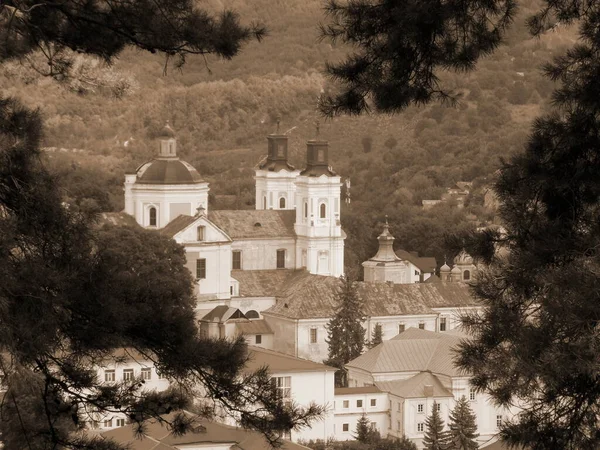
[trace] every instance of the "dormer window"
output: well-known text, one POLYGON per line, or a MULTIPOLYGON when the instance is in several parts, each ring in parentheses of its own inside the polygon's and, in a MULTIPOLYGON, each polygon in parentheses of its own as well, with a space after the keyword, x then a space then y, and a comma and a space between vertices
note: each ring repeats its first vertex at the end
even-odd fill
POLYGON ((205 226, 198 226, 197 229, 197 241, 200 242, 201 242, 205 240, 205 226))
POLYGON ((157 225, 157 211, 155 207, 151 207, 150 209, 149 207, 149 226, 156 227, 157 225))

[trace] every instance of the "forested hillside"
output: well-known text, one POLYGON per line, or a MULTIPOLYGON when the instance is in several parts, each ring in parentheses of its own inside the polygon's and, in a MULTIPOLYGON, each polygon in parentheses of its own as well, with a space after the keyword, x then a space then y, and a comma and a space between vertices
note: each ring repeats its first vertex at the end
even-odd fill
MULTIPOLYGON (((271 33, 262 43, 252 43, 230 62, 191 57, 180 72, 159 56, 128 52, 112 68, 136 79, 136 89, 125 98, 115 98, 100 91, 79 94, 52 81, 5 68, 0 74, 0 85, 6 95, 18 95, 26 104, 40 106, 46 121, 45 143, 50 164, 61 176, 67 196, 88 198, 100 210, 122 209, 122 175, 153 156, 156 150, 155 133, 168 118, 178 133, 180 155, 198 168, 211 184, 211 208, 254 207, 252 167, 265 152, 265 135, 274 130, 276 118, 280 116, 283 130, 288 130, 293 162, 301 166, 306 140, 314 136, 318 94, 330 88, 330 82, 321 74, 326 61, 339 59, 348 49, 318 41, 318 23, 325 20, 321 0, 214 0, 211 5, 217 10, 224 6, 236 8, 245 21, 263 21, 271 33)), ((521 149, 532 119, 543 111, 554 86, 540 74, 540 66, 555 52, 573 43, 574 31, 559 27, 538 39, 528 37, 523 19, 535 5, 530 1, 523 5, 516 26, 511 30, 504 45, 478 65, 477 71, 469 74, 440 74, 448 88, 460 96, 458 107, 438 105, 414 108, 395 116, 339 117, 321 124, 321 136, 330 140, 331 164, 338 173, 351 179, 352 203, 343 210, 342 221, 348 235, 346 260, 350 269, 376 252, 376 236, 387 213, 397 246, 444 260, 443 234, 490 221, 494 214, 484 210, 482 189, 499 165, 499 159, 521 149), (444 204, 425 211, 421 208, 421 199, 436 199, 457 181, 474 181, 474 188, 464 211, 444 204)))

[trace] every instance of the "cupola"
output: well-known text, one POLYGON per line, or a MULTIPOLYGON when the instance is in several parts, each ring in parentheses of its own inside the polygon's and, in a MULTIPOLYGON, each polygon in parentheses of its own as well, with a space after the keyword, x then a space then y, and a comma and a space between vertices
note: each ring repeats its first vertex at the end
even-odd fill
POLYGON ((395 254, 393 248, 393 243, 395 239, 391 234, 389 230, 389 226, 388 221, 386 215, 386 219, 382 233, 378 237, 379 244, 379 248, 377 254, 369 260, 376 261, 397 261, 401 259, 395 254))
POLYGON ((319 176, 323 175, 330 176, 338 176, 329 165, 328 152, 328 141, 319 138, 319 125, 317 122, 316 129, 316 136, 314 139, 307 141, 307 151, 306 168, 299 174, 303 176, 319 176))
POLYGON ((280 170, 294 171, 295 169, 288 161, 288 135, 280 133, 280 122, 278 119, 277 124, 277 128, 276 132, 267 136, 268 148, 267 158, 258 164, 258 169, 263 170, 274 171, 276 172, 280 170))

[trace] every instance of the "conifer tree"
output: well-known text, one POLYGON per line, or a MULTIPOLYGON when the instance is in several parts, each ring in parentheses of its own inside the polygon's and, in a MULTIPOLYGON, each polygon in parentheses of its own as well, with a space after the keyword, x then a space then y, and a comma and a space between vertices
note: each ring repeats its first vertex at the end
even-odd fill
POLYGON ((444 423, 437 408, 437 403, 434 401, 431 415, 426 418, 425 425, 425 434, 423 440, 424 448, 427 450, 447 450, 449 443, 449 432, 444 430, 444 423))
POLYGON ((340 277, 340 287, 336 296, 336 307, 334 315, 326 325, 328 336, 326 340, 329 346, 329 358, 324 362, 339 369, 336 373, 336 386, 342 387, 347 385, 347 379, 344 365, 362 354, 365 343, 365 330, 362 325, 364 318, 361 301, 356 290, 356 283, 348 277, 340 277))
POLYGON ((370 422, 366 414, 363 414, 357 422, 355 439, 360 442, 364 444, 372 444, 378 442, 380 438, 379 432, 371 428, 370 422))
POLYGON ((451 450, 477 450, 479 446, 476 440, 478 436, 477 431, 476 418, 474 413, 470 407, 469 403, 465 396, 462 396, 456 403, 449 417, 449 426, 450 444, 448 448, 451 450))
POLYGON ((369 344, 369 348, 373 348, 381 343, 382 343, 383 337, 383 333, 381 324, 377 323, 374 328, 372 333, 371 340, 369 344))

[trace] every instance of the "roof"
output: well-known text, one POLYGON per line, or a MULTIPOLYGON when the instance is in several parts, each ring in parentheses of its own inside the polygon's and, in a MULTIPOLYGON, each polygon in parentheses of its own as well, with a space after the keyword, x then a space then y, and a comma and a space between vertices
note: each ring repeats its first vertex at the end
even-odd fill
MULTIPOLYGON (((456 308, 479 305, 471 295, 468 284, 461 282, 441 282, 435 283, 394 284, 358 282, 357 287, 358 294, 363 302, 363 311, 366 316, 373 317, 412 315, 435 314, 433 308, 452 307, 456 308)), ((275 305, 263 312, 295 319, 329 318, 333 315, 337 305, 337 297, 341 284, 339 279, 332 277, 310 274, 305 271, 297 271, 286 280, 285 284, 277 294, 275 305)))
POLYGON ((437 265, 436 259, 433 257, 420 257, 417 255, 401 249, 395 251, 396 254, 402 259, 409 261, 423 272, 427 272, 430 273, 435 272, 437 265))
POLYGON ((423 330, 416 328, 409 328, 392 339, 385 341, 346 364, 346 367, 361 369, 373 373, 408 372, 420 372, 429 371, 435 374, 440 374, 448 376, 465 376, 454 364, 454 348, 463 340, 460 336, 423 330))
POLYGON ((296 236, 294 229, 295 216, 296 212, 293 210, 217 210, 208 212, 208 219, 228 234, 233 239, 264 238, 295 238, 296 236))
POLYGON ((175 157, 158 158, 144 164, 139 167, 136 172, 137 176, 136 184, 151 184, 155 185, 172 184, 193 184, 204 183, 204 181, 196 169, 190 164, 175 157))
POLYGON ((277 269, 273 270, 231 270, 231 276, 239 282, 239 297, 275 297, 276 294, 291 276, 298 272, 298 270, 290 269, 277 269))
POLYGON ((323 364, 296 357, 286 354, 258 347, 248 346, 249 356, 249 360, 244 368, 248 371, 254 371, 260 368, 267 366, 271 373, 286 372, 321 371, 335 371, 336 369, 323 364))
POLYGON ((176 138, 175 132, 171 126, 170 125, 168 120, 165 125, 159 132, 157 136, 160 137, 176 138))
POLYGON ((407 379, 394 381, 378 382, 376 384, 382 391, 391 393, 397 396, 404 398, 440 397, 453 397, 453 395, 443 384, 438 377, 430 372, 422 372, 407 379), (426 386, 432 386, 432 394, 426 396, 425 389, 426 386))
POLYGON ((124 212, 103 212, 98 215, 97 224, 100 226, 107 224, 118 226, 130 226, 137 227, 139 226, 134 217, 124 212))
POLYGON ((208 313, 201 318, 200 320, 204 322, 223 322, 230 319, 236 319, 240 318, 244 319, 245 317, 243 313, 239 309, 225 305, 217 306, 208 313))
POLYGON ((355 387, 335 388, 334 395, 343 395, 364 394, 381 393, 382 391, 376 386, 364 386, 362 387, 355 387))
MULTIPOLYGON (((263 450, 269 447, 268 441, 259 432, 247 430, 197 418, 194 424, 196 428, 183 435, 179 435, 174 433, 154 419, 148 420, 142 432, 138 433, 133 424, 121 427, 102 433, 102 437, 112 440, 133 450, 175 450, 180 446, 186 445, 219 444, 230 444, 241 450, 263 450)), ((282 446, 283 450, 297 450, 306 449, 306 447, 284 440, 282 446)), ((186 412, 188 416, 198 417, 186 412)))
POLYGON ((246 322, 240 322, 236 323, 236 330, 240 333, 244 335, 261 334, 273 334, 273 332, 269 325, 263 318, 259 320, 253 320, 246 322))
POLYGON ((166 225, 159 233, 172 237, 192 224, 198 217, 191 216, 182 214, 178 216, 166 225))

